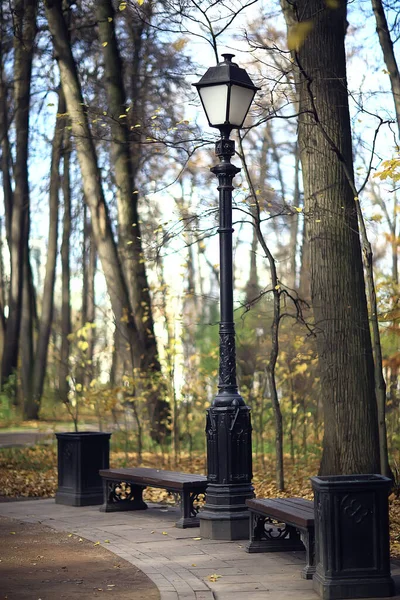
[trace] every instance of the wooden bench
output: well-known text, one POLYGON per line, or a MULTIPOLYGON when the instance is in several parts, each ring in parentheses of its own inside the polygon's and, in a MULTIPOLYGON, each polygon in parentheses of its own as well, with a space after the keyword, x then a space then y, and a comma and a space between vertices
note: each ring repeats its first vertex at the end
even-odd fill
POLYGON ((199 526, 198 509, 199 494, 205 494, 207 480, 206 476, 138 467, 134 468, 108 469, 100 470, 99 473, 103 480, 104 503, 100 509, 102 512, 106 512, 147 509, 147 505, 143 499, 143 490, 147 487, 152 487, 164 489, 173 494, 179 494, 181 515, 175 526, 182 528, 195 527, 199 526))
POLYGON ((245 500, 250 512, 250 540, 245 550, 250 553, 261 552, 274 552, 300 550, 306 550, 306 565, 302 571, 302 577, 310 580, 315 572, 315 555, 314 502, 301 498, 276 498, 274 499, 253 499, 245 500))

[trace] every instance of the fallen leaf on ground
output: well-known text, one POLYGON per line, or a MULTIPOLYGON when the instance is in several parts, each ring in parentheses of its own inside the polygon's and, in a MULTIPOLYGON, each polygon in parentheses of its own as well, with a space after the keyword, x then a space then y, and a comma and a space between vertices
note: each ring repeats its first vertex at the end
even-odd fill
POLYGON ((222 576, 215 573, 214 574, 210 574, 208 577, 208 580, 211 582, 216 582, 219 578, 223 577, 222 576))

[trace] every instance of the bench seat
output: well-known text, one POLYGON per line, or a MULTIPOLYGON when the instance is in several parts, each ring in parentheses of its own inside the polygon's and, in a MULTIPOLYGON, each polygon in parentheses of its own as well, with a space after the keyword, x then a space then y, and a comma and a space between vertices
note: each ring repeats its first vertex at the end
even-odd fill
POLYGON ((315 572, 315 533, 314 502, 301 498, 275 498, 273 499, 251 499, 245 500, 250 512, 250 540, 246 548, 246 552, 272 552, 306 550, 306 565, 302 571, 302 577, 310 580, 315 572))
POLYGON ((147 487, 152 487, 164 489, 173 494, 178 494, 180 498, 180 504, 181 514, 176 526, 182 528, 195 527, 199 526, 198 509, 199 495, 205 494, 207 483, 206 476, 140 467, 135 468, 105 469, 98 471, 103 481, 104 503, 100 509, 103 512, 134 510, 145 510, 147 506, 143 499, 143 490, 147 487))

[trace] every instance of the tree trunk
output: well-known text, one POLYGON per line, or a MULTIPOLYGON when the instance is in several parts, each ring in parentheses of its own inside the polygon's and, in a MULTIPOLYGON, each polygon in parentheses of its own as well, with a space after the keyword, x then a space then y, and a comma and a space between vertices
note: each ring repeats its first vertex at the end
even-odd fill
POLYGON ((71 204, 70 171, 71 146, 70 142, 69 133, 65 132, 64 150, 63 157, 63 179, 62 184, 64 208, 62 241, 61 248, 61 267, 62 271, 61 278, 61 345, 59 375, 59 382, 58 386, 60 399, 64 402, 68 400, 68 393, 70 388, 68 380, 69 370, 69 355, 70 345, 69 336, 71 332, 70 282, 70 246, 71 224, 71 204))
MULTIPOLYGON (((33 368, 33 384, 32 397, 38 411, 43 392, 47 363, 48 347, 53 317, 54 297, 54 289, 56 269, 58 230, 59 197, 60 181, 60 167, 65 126, 65 120, 57 117, 56 122, 52 150, 50 173, 49 208, 49 225, 46 268, 42 299, 42 307, 33 368)), ((60 93, 57 114, 64 114, 66 109, 62 90, 60 93)))
MULTIPOLYGON (((399 134, 400 136, 400 74, 394 51, 393 44, 388 26, 384 9, 381 0, 371 0, 376 22, 378 34, 383 56, 390 80, 399 134)), ((383 204, 383 209, 386 215, 391 232, 392 256, 392 276, 394 284, 397 285, 399 280, 398 267, 398 257, 399 239, 397 233, 398 207, 397 201, 396 195, 394 201, 394 208, 392 217, 390 217, 384 201, 383 204)), ((395 397, 398 384, 398 369, 393 365, 389 382, 389 395, 391 398, 395 397)), ((383 405, 378 408, 380 415, 381 430, 383 430, 385 422, 386 396, 382 400, 383 405)), ((387 445, 386 438, 386 429, 384 439, 382 431, 381 436, 381 452, 384 452, 387 445)), ((398 332, 399 328, 399 323, 395 320, 393 323, 394 330, 398 332)), ((397 298, 394 298, 394 306, 395 308, 397 298)))
POLYGON ((95 331, 93 327, 95 320, 95 276, 97 257, 95 245, 91 229, 91 225, 85 210, 84 239, 84 243, 86 247, 84 254, 85 268, 84 267, 83 297, 82 301, 85 305, 84 316, 82 310, 82 327, 90 323, 91 327, 87 329, 86 336, 86 340, 88 343, 88 347, 85 353, 86 359, 85 374, 84 372, 83 383, 87 389, 93 378, 93 358, 95 338, 95 331))
MULTIPOLYGON (((137 165, 137 156, 134 161, 131 156, 125 88, 122 75, 123 68, 116 37, 114 22, 114 10, 111 0, 99 0, 96 4, 100 40, 102 44, 104 60, 105 80, 112 134, 111 151, 114 174, 117 190, 118 216, 118 249, 125 278, 142 351, 139 368, 144 373, 160 375, 161 371, 155 335, 149 288, 146 272, 138 212, 138 196, 135 192, 134 180, 135 176, 133 164, 137 165)), ((168 405, 160 397, 161 390, 157 389, 153 393, 147 392, 150 419, 152 428, 163 430, 160 422, 165 420, 168 414, 168 405)), ((133 66, 134 71, 139 69, 140 56, 135 53, 137 64, 133 66)), ((152 381, 149 388, 154 386, 152 381)))
MULTIPOLYGON (((23 401, 23 411, 25 419, 33 420, 37 420, 39 415, 39 407, 34 401, 32 393, 34 353, 34 319, 35 311, 34 307, 35 297, 31 267, 30 260, 30 252, 28 243, 30 226, 28 221, 25 226, 24 234, 26 238, 24 242, 23 290, 20 339, 20 366, 23 401)), ((26 213, 26 222, 30 219, 29 213, 26 213)))
POLYGON ((299 95, 300 100, 299 145, 302 165, 311 271, 311 293, 320 366, 325 428, 322 460, 320 474, 379 473, 379 443, 373 359, 355 200, 349 175, 353 177, 351 131, 348 102, 344 40, 346 29, 346 1, 342 0, 337 8, 328 8, 324 0, 298 0, 295 13, 289 0, 282 0, 285 15, 289 28, 301 22, 311 22, 312 28, 295 53, 295 60, 300 70, 299 95))
POLYGON ((397 121, 399 131, 400 133, 400 75, 388 26, 383 6, 381 0, 371 0, 372 6, 376 21, 378 35, 384 59, 390 80, 397 121))
POLYGON ((0 43, 0 116, 1 162, 1 168, 3 189, 4 201, 6 239, 11 248, 11 220, 13 200, 13 195, 11 179, 11 168, 12 162, 9 135, 8 100, 7 86, 4 80, 2 48, 0 43))
POLYGON ((137 330, 132 314, 126 282, 123 275, 112 231, 108 212, 101 183, 101 177, 98 167, 95 149, 88 122, 87 111, 83 99, 79 80, 68 36, 68 32, 62 11, 62 0, 49 1, 45 3, 48 22, 53 41, 68 112, 71 122, 81 174, 85 199, 90 209, 93 232, 95 241, 107 285, 115 320, 115 326, 119 328, 128 348, 132 364, 136 366, 140 366, 142 350, 137 330))
POLYGON ((5 282, 4 274, 3 251, 3 221, 0 217, 0 365, 4 349, 5 331, 5 323, 4 308, 6 305, 5 282))
POLYGON ((15 55, 14 72, 15 121, 16 139, 16 159, 14 172, 15 184, 10 230, 10 245, 11 275, 9 305, 9 316, 7 321, 6 338, 3 356, 1 380, 3 385, 17 367, 22 306, 22 298, 24 263, 26 256, 24 249, 24 242, 26 238, 25 226, 27 222, 26 215, 29 208, 28 155, 29 123, 29 115, 31 91, 31 75, 34 44, 36 33, 36 20, 37 0, 16 0, 14 8, 14 21, 15 25, 14 48, 15 55))

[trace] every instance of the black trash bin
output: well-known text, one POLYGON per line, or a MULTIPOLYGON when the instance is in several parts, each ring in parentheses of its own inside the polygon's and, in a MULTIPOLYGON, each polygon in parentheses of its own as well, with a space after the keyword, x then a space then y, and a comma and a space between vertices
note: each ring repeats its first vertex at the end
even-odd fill
POLYGON ((56 503, 74 506, 82 506, 103 504, 103 495, 102 480, 99 474, 99 469, 109 469, 109 446, 111 433, 86 431, 84 432, 76 432, 56 433, 58 444, 58 487, 55 498, 56 503))
POLYGON ((392 596, 395 591, 390 573, 388 501, 388 495, 391 485, 391 480, 381 475, 361 475, 325 476, 311 478, 314 494, 316 555, 316 572, 313 578, 313 588, 325 600, 365 598, 382 598, 392 596))

